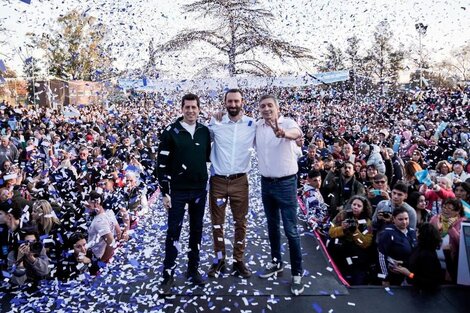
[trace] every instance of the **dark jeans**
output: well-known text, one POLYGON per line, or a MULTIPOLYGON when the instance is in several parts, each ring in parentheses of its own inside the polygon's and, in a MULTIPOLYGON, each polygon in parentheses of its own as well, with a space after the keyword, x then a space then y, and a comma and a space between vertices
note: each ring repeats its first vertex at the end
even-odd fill
POLYGON ((168 226, 165 244, 164 275, 168 275, 168 269, 173 275, 176 264, 175 260, 177 259, 178 250, 174 243, 179 242, 185 211, 185 205, 188 204, 189 222, 190 229, 189 234, 188 273, 195 273, 198 268, 200 259, 199 254, 199 248, 202 236, 203 220, 207 192, 204 188, 203 190, 175 190, 171 192, 171 207, 168 213, 168 226))
POLYGON ((262 200, 268 225, 268 230, 271 252, 272 261, 276 263, 282 262, 281 247, 280 221, 282 217, 285 234, 288 240, 289 246, 291 266, 291 271, 293 276, 302 275, 303 271, 302 266, 302 258, 300 240, 300 236, 297 227, 297 201, 296 197, 297 191, 297 179, 294 175, 292 178, 281 180, 273 180, 262 177, 261 181, 262 195, 262 200))

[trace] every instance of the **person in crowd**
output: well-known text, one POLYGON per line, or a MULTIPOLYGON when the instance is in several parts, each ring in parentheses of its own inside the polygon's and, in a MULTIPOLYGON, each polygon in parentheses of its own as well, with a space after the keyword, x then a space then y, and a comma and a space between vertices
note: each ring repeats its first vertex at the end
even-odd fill
MULTIPOLYGON (((233 262, 232 273, 243 278, 249 278, 252 274, 245 264, 244 255, 246 240, 247 219, 249 199, 247 174, 251 167, 251 149, 253 148, 256 130, 254 119, 243 114, 244 99, 240 89, 230 89, 224 94, 225 108, 228 114, 219 121, 213 118, 209 124, 209 128, 213 142, 211 154, 211 170, 213 174, 210 179, 210 185, 209 198, 215 259, 207 275, 214 278, 226 269, 226 251, 224 235, 225 213, 227 204, 229 203, 234 221, 233 262)), ((310 146, 305 162, 309 163, 310 154, 315 153, 310 146)))
POLYGON ((345 161, 355 162, 356 158, 356 156, 354 153, 353 146, 349 143, 345 143, 342 148, 342 154, 341 159, 345 161))
POLYGON ((415 162, 419 164, 422 169, 426 169, 427 168, 427 164, 421 151, 417 149, 415 149, 412 154, 410 160, 415 162))
POLYGON ((372 182, 372 186, 367 189, 367 197, 371 204, 372 208, 372 215, 374 213, 378 203, 383 200, 390 200, 390 196, 391 192, 390 188, 388 185, 387 176, 382 174, 376 174, 373 178, 372 182))
POLYGON ((410 193, 413 191, 419 191, 420 184, 416 176, 415 175, 416 173, 423 170, 422 168, 417 162, 413 161, 409 161, 405 163, 404 170, 404 175, 403 180, 408 186, 408 193, 410 193))
POLYGON ((326 157, 331 154, 330 153, 328 149, 326 148, 325 143, 323 139, 319 137, 315 138, 315 145, 317 149, 317 154, 319 154, 322 158, 326 157))
POLYGON ((443 203, 442 211, 431 218, 430 223, 437 228, 442 239, 442 245, 438 252, 438 256, 441 263, 441 267, 446 270, 446 280, 456 283, 457 274, 458 252, 459 252, 460 236, 461 223, 466 220, 462 204, 457 198, 448 198, 443 203))
POLYGON ((96 277, 99 271, 98 259, 94 255, 91 249, 87 249, 87 238, 82 232, 76 232, 71 235, 67 242, 69 250, 63 261, 59 265, 58 272, 58 276, 61 280, 65 281, 78 278, 86 273, 96 277))
POLYGON ((28 281, 36 283, 45 278, 50 273, 49 263, 49 259, 46 253, 46 250, 40 241, 38 233, 33 229, 24 229, 24 237, 17 249, 11 251, 8 255, 8 263, 10 271, 12 274, 10 280, 11 284, 19 286, 23 285, 28 281))
POLYGON ((298 159, 298 164, 299 170, 297 174, 299 179, 299 183, 304 179, 306 178, 309 171, 313 169, 313 165, 315 162, 317 155, 317 150, 316 146, 312 143, 310 145, 309 143, 307 150, 307 154, 304 155, 298 159))
POLYGON ((411 207, 415 209, 417 218, 417 227, 422 224, 427 223, 428 223, 431 217, 431 213, 427 208, 428 201, 427 201, 425 196, 423 193, 414 191, 409 195, 408 199, 408 203, 411 207))
POLYGON ((57 267, 62 257, 63 247, 65 243, 65 235, 61 226, 61 223, 54 212, 50 203, 46 200, 36 200, 33 204, 31 212, 31 223, 36 226, 39 234, 42 239, 42 242, 53 266, 57 267))
POLYGON ((351 197, 345 207, 332 221, 332 225, 329 230, 330 239, 328 248, 332 253, 333 258, 348 282, 352 285, 362 285, 366 283, 367 276, 370 263, 370 254, 369 249, 372 245, 373 239, 371 216, 371 206, 369 202, 365 197, 356 195, 351 197))
POLYGON ((404 279, 403 275, 393 272, 394 268, 401 266, 407 268, 409 265, 409 260, 411 255, 416 247, 416 233, 414 229, 409 227, 408 211, 404 208, 399 207, 394 209, 393 214, 393 225, 386 227, 380 234, 378 240, 379 261, 381 272, 381 276, 384 286, 395 285, 401 285, 404 279))
POLYGON ((210 154, 210 133, 207 127, 197 122, 200 111, 200 104, 199 97, 193 94, 187 94, 182 98, 181 111, 183 116, 166 128, 161 135, 157 161, 159 165, 158 178, 162 194, 164 207, 168 210, 168 226, 165 243, 165 256, 163 270, 163 280, 160 286, 160 292, 164 295, 170 294, 174 281, 174 276, 178 251, 175 243, 179 241, 184 216, 187 203, 190 222, 189 229, 189 241, 188 264, 186 276, 193 284, 203 286, 206 282, 198 271, 200 259, 199 255, 202 233, 204 212, 207 194, 206 187, 208 177, 206 164, 209 160, 210 154))
POLYGON ((470 174, 464 171, 464 163, 462 160, 458 159, 459 160, 454 160, 452 164, 452 171, 445 176, 450 180, 452 184, 454 184, 458 182, 463 182, 470 178, 470 174))
POLYGON ((330 221, 330 215, 329 217, 328 207, 324 201, 323 197, 320 190, 322 184, 321 173, 315 170, 311 170, 308 174, 307 179, 303 186, 302 191, 302 198, 307 214, 306 219, 307 223, 312 230, 318 230, 319 233, 323 235, 327 235, 330 221))
POLYGON ((138 223, 139 219, 143 216, 148 213, 148 201, 146 193, 146 189, 139 186, 139 180, 138 176, 135 172, 131 171, 126 171, 125 178, 126 186, 122 189, 123 196, 123 200, 126 205, 126 212, 128 212, 130 220, 130 227, 135 228, 138 223))
POLYGON ((267 220, 269 239, 271 251, 271 260, 259 277, 268 278, 283 272, 283 265, 281 251, 280 220, 282 215, 284 230, 288 239, 292 274, 291 291, 294 295, 303 294, 304 288, 302 281, 303 272, 302 263, 302 256, 299 232, 297 228, 297 177, 298 167, 295 152, 296 147, 295 140, 302 135, 300 128, 294 120, 281 116, 278 99, 271 95, 265 95, 259 99, 259 109, 262 119, 257 122, 256 135, 256 148, 258 155, 259 168, 261 176, 261 190, 263 206, 267 220))
POLYGON ((4 168, 4 162, 7 161, 13 163, 17 162, 19 157, 19 153, 17 147, 11 142, 10 141, 9 137, 5 135, 1 137, 0 150, 0 168, 4 168))
POLYGON ((449 174, 451 172, 452 166, 449 162, 445 160, 442 160, 438 162, 435 168, 437 176, 445 176, 449 174))
MULTIPOLYGON (((384 206, 385 205, 390 207, 392 213, 396 208, 400 207, 406 209, 408 213, 408 223, 411 228, 415 229, 417 224, 416 211, 407 203, 405 201, 408 197, 408 187, 404 182, 399 182, 393 186, 392 191, 392 195, 390 200, 384 200, 378 203, 378 207, 382 202, 384 206)), ((372 222, 375 223, 377 222, 377 213, 380 211, 377 209, 374 213, 372 218, 372 222)))
POLYGON ((458 182, 454 184, 454 193, 456 198, 462 201, 462 200, 468 202, 466 203, 470 203, 470 183, 468 182, 458 182))
POLYGON ((384 161, 380 152, 380 147, 374 144, 370 145, 366 143, 362 143, 360 146, 360 150, 362 157, 366 162, 367 166, 372 165, 374 165, 379 173, 384 174, 385 174, 386 170, 384 161))
POLYGON ((418 226, 417 237, 417 247, 412 253, 409 259, 409 266, 405 268, 402 264, 398 264, 390 269, 394 273, 403 275, 406 279, 408 283, 412 284, 416 289, 426 291, 433 292, 437 290, 444 280, 444 272, 441 267, 436 251, 440 248, 442 240, 438 231, 431 223, 423 223, 418 226))
POLYGON ((427 202, 427 209, 431 214, 433 216, 440 213, 442 206, 442 202, 446 199, 451 198, 455 198, 455 195, 451 187, 452 185, 450 181, 447 177, 438 177, 437 180, 437 184, 433 184, 430 189, 426 184, 422 184, 419 189, 420 193, 424 194, 425 198, 427 202))
POLYGON ((368 166, 364 165, 359 168, 359 172, 355 176, 357 177, 357 181, 359 182, 364 186, 365 184, 366 186, 368 182, 367 179, 367 167, 368 166))
POLYGON ((363 185, 355 179, 354 172, 354 164, 346 160, 342 166, 334 171, 330 171, 323 184, 323 187, 328 194, 331 194, 331 200, 329 209, 330 213, 330 216, 335 216, 342 208, 347 201, 354 195, 365 195, 365 190, 363 185))
MULTIPOLYGON (((444 158, 444 149, 438 145, 438 141, 435 137, 431 137, 428 142, 428 146, 424 147, 424 151, 426 155, 428 163, 428 169, 432 169, 436 168, 437 172, 437 168, 444 158)), ((446 162, 448 161, 443 161, 446 162)))
POLYGON ((121 233, 119 225, 112 211, 106 211, 103 207, 103 199, 102 195, 95 191, 91 191, 89 195, 88 203, 87 204, 90 214, 93 218, 88 230, 88 242, 95 257, 103 262, 109 262, 112 257, 117 246, 117 242, 120 238, 121 233))

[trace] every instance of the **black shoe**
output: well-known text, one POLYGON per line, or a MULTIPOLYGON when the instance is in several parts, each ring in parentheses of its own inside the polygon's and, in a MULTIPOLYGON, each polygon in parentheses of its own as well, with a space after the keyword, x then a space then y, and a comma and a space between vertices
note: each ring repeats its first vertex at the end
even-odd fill
POLYGON ((252 276, 252 272, 245 266, 244 262, 240 262, 242 261, 238 262, 234 262, 233 264, 232 275, 236 276, 240 276, 244 278, 248 278, 252 276))
POLYGON ((186 274, 186 278, 193 284, 199 286, 203 286, 206 284, 206 280, 200 275, 198 271, 197 271, 193 273, 187 272, 186 274))
POLYGON ((282 276, 283 271, 283 267, 282 263, 268 263, 266 267, 263 271, 263 272, 259 274, 259 277, 262 278, 268 278, 275 275, 278 276, 282 276))
POLYGON ((159 294, 164 296, 167 295, 171 295, 171 289, 174 283, 174 278, 171 276, 166 276, 163 281, 160 285, 159 288, 159 294))
POLYGON ((225 260, 220 260, 216 263, 212 264, 207 274, 210 277, 217 277, 221 274, 219 273, 224 273, 226 270, 226 265, 225 260))

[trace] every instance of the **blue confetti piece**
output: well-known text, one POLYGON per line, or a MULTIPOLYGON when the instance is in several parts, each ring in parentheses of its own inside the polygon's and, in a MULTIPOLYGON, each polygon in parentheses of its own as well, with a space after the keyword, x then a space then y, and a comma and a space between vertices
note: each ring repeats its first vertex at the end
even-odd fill
POLYGON ((314 310, 318 313, 322 313, 323 311, 321 307, 318 303, 313 303, 312 306, 314 310))
POLYGON ((178 133, 179 135, 179 130, 177 128, 173 128, 173 129, 177 135, 178 133))
POLYGON ((252 126, 253 123, 251 122, 253 121, 249 121, 248 126, 252 126))
POLYGON ((137 260, 133 259, 129 259, 129 263, 134 267, 139 267, 140 264, 137 260))

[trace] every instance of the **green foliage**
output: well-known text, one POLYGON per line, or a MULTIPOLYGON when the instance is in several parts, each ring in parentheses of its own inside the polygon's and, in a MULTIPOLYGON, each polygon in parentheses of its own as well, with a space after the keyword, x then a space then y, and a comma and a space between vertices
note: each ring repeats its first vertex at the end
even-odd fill
POLYGON ((57 19, 59 29, 49 34, 43 34, 38 41, 39 46, 46 52, 46 56, 50 65, 49 70, 50 74, 63 79, 70 80, 99 80, 106 76, 112 69, 112 60, 109 47, 106 47, 106 43, 107 27, 101 23, 98 23, 94 17, 85 15, 74 10, 57 19))

